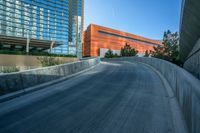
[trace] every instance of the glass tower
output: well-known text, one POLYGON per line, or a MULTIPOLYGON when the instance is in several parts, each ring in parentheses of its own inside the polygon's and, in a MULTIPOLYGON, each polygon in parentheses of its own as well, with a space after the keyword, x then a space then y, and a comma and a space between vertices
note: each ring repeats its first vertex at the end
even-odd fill
POLYGON ((84 0, 69 0, 69 53, 72 54, 77 54, 78 57, 81 57, 82 55, 82 39, 83 23, 83 10, 84 0))
POLYGON ((34 39, 43 40, 48 40, 60 42, 62 45, 54 48, 51 52, 59 54, 71 54, 80 56, 81 51, 81 39, 83 19, 82 20, 83 12, 82 14, 83 9, 83 5, 82 0, 0 0, 0 35, 12 36, 17 37, 34 39))

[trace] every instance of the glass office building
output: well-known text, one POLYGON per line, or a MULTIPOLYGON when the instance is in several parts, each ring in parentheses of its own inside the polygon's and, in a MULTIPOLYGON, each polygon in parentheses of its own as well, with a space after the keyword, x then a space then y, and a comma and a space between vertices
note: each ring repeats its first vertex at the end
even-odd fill
POLYGON ((0 0, 0 35, 8 36, 10 37, 29 38, 31 42, 31 39, 38 40, 45 40, 53 42, 51 43, 58 42, 62 45, 56 46, 58 47, 53 48, 51 52, 59 54, 77 54, 79 57, 82 50, 81 45, 82 45, 81 40, 83 25, 82 27, 83 21, 83 5, 82 0, 0 0))
POLYGON ((84 0, 69 0, 69 50, 70 54, 77 53, 78 56, 82 56, 82 40, 83 24, 83 19, 84 15, 83 10, 84 0))

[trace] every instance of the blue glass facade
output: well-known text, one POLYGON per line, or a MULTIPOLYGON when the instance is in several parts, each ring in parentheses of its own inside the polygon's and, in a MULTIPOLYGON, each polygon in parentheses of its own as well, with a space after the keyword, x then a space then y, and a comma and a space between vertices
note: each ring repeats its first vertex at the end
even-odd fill
POLYGON ((28 38, 33 39, 46 40, 59 41, 62 45, 53 49, 51 52, 61 54, 77 54, 77 48, 78 44, 72 44, 75 43, 69 39, 73 39, 75 41, 73 37, 71 37, 70 31, 75 28, 72 27, 77 27, 77 22, 75 25, 71 18, 78 15, 82 18, 82 9, 83 5, 82 4, 82 0, 72 0, 77 2, 77 3, 81 3, 80 7, 79 4, 77 6, 71 7, 70 0, 0 0, 0 34, 2 35, 28 38), (68 44, 76 45, 75 49, 71 49, 68 44), (74 13, 74 11, 81 8, 81 12, 76 12, 80 14, 74 13), (73 13, 71 16, 70 13, 73 13))
POLYGON ((69 50, 70 54, 74 54, 75 52, 80 58, 82 55, 82 38, 83 24, 83 20, 84 14, 83 10, 84 0, 69 0, 69 50))

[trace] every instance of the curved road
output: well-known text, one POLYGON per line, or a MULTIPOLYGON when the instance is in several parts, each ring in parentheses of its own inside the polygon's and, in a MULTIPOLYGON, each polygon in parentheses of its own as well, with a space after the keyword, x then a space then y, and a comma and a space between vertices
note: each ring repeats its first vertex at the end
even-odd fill
POLYGON ((159 76, 150 68, 142 64, 119 61, 118 62, 112 61, 105 61, 92 70, 70 79, 51 86, 47 88, 25 95, 7 102, 0 104, 0 133, 174 133, 173 116, 170 107, 167 92, 159 76))

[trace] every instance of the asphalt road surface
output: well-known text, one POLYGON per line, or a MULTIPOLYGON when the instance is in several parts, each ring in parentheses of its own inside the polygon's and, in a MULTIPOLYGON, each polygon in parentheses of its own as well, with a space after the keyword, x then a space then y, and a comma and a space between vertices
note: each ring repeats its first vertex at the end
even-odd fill
POLYGON ((92 70, 79 75, 70 79, 40 90, 0 104, 0 133, 174 133, 173 117, 169 102, 169 97, 161 79, 151 68, 142 64, 125 62, 106 61, 102 63, 92 70))

